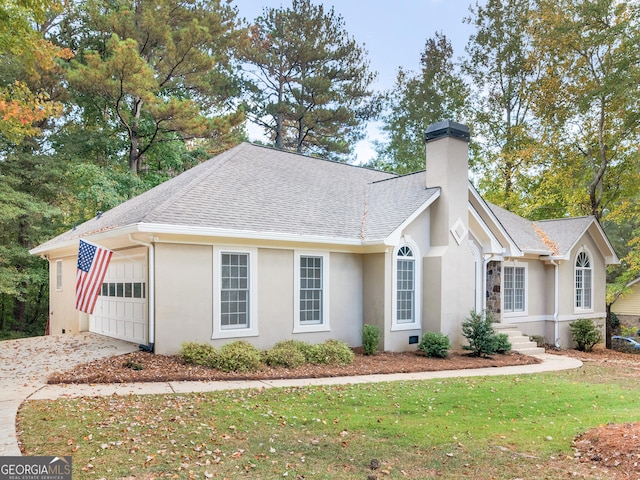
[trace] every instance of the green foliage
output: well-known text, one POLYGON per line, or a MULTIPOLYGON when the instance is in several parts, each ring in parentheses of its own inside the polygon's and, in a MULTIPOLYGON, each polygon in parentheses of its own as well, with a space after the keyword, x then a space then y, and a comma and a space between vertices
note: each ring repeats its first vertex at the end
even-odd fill
POLYGON ((507 334, 499 333, 494 335, 493 339, 494 341, 494 348, 495 352, 500 354, 504 354, 511 350, 512 346, 510 342, 509 343, 509 338, 507 334))
POLYGON ((580 319, 573 322, 569 325, 573 340, 576 342, 578 350, 588 352, 592 350, 594 346, 602 341, 602 335, 599 325, 598 327, 592 319, 580 319))
POLYGON ((193 342, 183 342, 180 351, 178 355, 184 363, 205 366, 211 368, 215 368, 218 363, 218 355, 216 349, 209 344, 193 342))
POLYGON ((56 38, 58 43, 72 47, 77 54, 66 70, 70 90, 87 121, 110 131, 114 128, 120 137, 126 139, 127 166, 137 174, 147 169, 148 154, 162 143, 183 142, 190 139, 218 139, 228 147, 238 142, 240 125, 244 119, 243 112, 231 110, 229 98, 238 95, 237 79, 232 76, 233 49, 237 49, 245 33, 237 25, 237 11, 231 6, 214 0, 177 2, 166 0, 140 4, 135 7, 127 0, 106 1, 94 0, 79 8, 70 4, 56 38), (74 35, 75 30, 83 30, 83 36, 74 35))
POLYGON ((462 115, 468 96, 466 87, 453 62, 453 49, 450 41, 441 33, 436 33, 434 37, 427 39, 424 50, 421 55, 421 71, 416 73, 399 69, 394 87, 385 97, 386 113, 383 118, 382 130, 388 135, 389 141, 376 146, 378 156, 373 167, 399 173, 409 173, 423 170, 425 165, 424 150, 424 131, 431 124, 449 118, 459 120, 462 115))
POLYGON ((253 87, 248 103, 250 114, 273 140, 276 148, 284 148, 303 153, 344 160, 364 133, 364 120, 369 119, 376 110, 372 106, 372 92, 368 89, 376 76, 370 72, 366 52, 346 30, 343 18, 331 8, 305 0, 293 0, 291 7, 267 8, 251 28, 248 48, 244 52, 243 58, 257 82, 253 87))
POLYGON ((637 328, 625 325, 620 325, 620 335, 624 337, 635 337, 638 330, 637 328))
POLYGON ((328 340, 323 343, 312 345, 307 354, 307 359, 309 363, 316 364, 340 364, 345 365, 353 362, 355 355, 351 348, 346 343, 336 340, 328 340))
POLYGON ((446 358, 449 354, 451 346, 448 336, 438 332, 425 332, 422 337, 421 341, 418 346, 418 349, 423 352, 429 357, 446 358))
POLYGON ((462 332, 469 344, 462 347, 463 349, 471 351, 471 355, 476 356, 480 356, 491 355, 495 353, 504 353, 510 349, 511 345, 508 341, 505 334, 496 335, 493 330, 492 324, 495 322, 492 315, 489 311, 482 314, 472 311, 469 318, 465 319, 462 325, 462 332))
POLYGON ((264 353, 264 361, 267 365, 276 367, 297 368, 307 363, 305 352, 309 350, 309 346, 303 342, 292 340, 288 340, 286 341, 278 342, 273 348, 264 353))
POLYGON ((369 324, 365 324, 362 329, 362 342, 363 350, 365 355, 373 355, 377 352, 379 344, 381 337, 381 333, 380 328, 374 325, 369 324))
POLYGON ((532 154, 537 142, 533 135, 531 107, 535 99, 534 86, 539 74, 538 64, 532 60, 532 41, 527 29, 530 20, 531 0, 515 0, 507 2, 500 0, 489 0, 483 5, 477 3, 471 10, 471 17, 466 21, 476 28, 466 47, 468 55, 464 62, 464 71, 471 79, 473 93, 470 98, 472 103, 474 135, 477 145, 473 160, 483 173, 480 179, 480 187, 486 199, 511 210, 519 211, 529 187, 529 169, 537 166, 539 158, 532 154))
POLYGON ((139 477, 163 476, 164 472, 184 478, 238 477, 258 479, 333 478, 345 480, 422 478, 461 479, 511 479, 612 478, 611 469, 592 469, 589 462, 585 475, 568 475, 574 461, 571 441, 576 435, 611 422, 620 425, 638 421, 637 400, 640 396, 640 383, 620 373, 620 366, 586 362, 583 368, 535 375, 459 378, 344 385, 326 385, 265 389, 240 389, 172 395, 116 395, 25 401, 17 413, 25 456, 53 451, 64 452, 79 446, 73 454, 74 465, 93 467, 74 470, 73 480, 131 478, 131 466, 148 465, 139 477), (372 457, 391 463, 389 475, 370 469, 372 457), (217 448, 226 452, 207 455, 205 450, 217 448), (512 452, 527 452, 515 461, 512 452), (501 444, 510 450, 504 454, 496 448, 501 444))
POLYGON ((225 372, 251 372, 260 370, 262 362, 262 357, 261 353, 256 347, 245 341, 236 341, 223 345, 218 351, 215 368, 225 372))

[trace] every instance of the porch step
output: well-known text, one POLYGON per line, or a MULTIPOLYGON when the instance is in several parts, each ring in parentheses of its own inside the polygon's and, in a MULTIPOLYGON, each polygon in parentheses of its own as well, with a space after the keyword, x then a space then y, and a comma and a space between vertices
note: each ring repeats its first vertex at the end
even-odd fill
POLYGON ((512 351, 522 354, 529 355, 545 354, 545 349, 537 346, 536 342, 530 341, 528 337, 522 334, 516 325, 505 324, 501 323, 493 323, 493 328, 495 333, 503 333, 508 335, 509 341, 512 345, 512 351))

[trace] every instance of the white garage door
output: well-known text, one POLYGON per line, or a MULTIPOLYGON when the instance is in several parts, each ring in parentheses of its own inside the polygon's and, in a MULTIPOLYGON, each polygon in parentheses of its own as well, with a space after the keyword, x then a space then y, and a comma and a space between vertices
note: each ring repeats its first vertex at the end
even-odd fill
POLYGON ((126 252, 115 252, 111 260, 94 312, 90 317, 90 331, 135 343, 148 344, 147 267, 146 250, 137 250, 132 253, 126 252))

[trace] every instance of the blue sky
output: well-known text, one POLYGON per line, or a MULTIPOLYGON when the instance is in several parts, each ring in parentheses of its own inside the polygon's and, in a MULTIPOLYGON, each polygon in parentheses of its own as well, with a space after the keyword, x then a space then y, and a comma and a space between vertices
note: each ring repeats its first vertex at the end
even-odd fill
MULTIPOLYGON (((471 26, 463 22, 464 18, 469 16, 469 5, 477 3, 474 0, 321 0, 326 7, 333 6, 336 12, 342 16, 345 21, 347 31, 362 45, 368 50, 372 70, 379 72, 374 88, 381 91, 393 87, 398 68, 415 71, 419 69, 420 55, 424 48, 426 39, 431 37, 438 31, 443 32, 452 42, 455 58, 463 56, 468 37, 474 31, 471 26)), ((287 7, 291 5, 291 0, 234 0, 233 4, 237 6, 241 16, 250 21, 261 14, 265 7, 272 8, 287 7)), ((375 155, 370 141, 381 137, 377 126, 374 122, 367 129, 367 139, 359 143, 356 148, 357 162, 365 162, 375 155)), ((255 129, 249 129, 250 139, 258 138, 255 129)))

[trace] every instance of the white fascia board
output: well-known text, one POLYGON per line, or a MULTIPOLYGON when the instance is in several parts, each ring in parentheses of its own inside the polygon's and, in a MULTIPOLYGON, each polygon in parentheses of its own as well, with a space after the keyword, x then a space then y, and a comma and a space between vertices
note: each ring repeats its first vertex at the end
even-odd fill
POLYGON ((48 252, 73 247, 78 247, 79 241, 81 239, 89 240, 99 244, 102 240, 138 232, 137 225, 128 225, 128 226, 106 230, 98 232, 84 234, 55 244, 45 248, 39 246, 29 250, 29 253, 35 255, 42 255, 48 252))
POLYGON ((359 239, 341 238, 326 236, 299 235, 271 232, 242 231, 240 230, 189 226, 147 223, 141 223, 137 225, 137 231, 141 233, 166 234, 215 237, 237 238, 255 240, 280 241, 312 243, 319 243, 350 246, 362 246, 363 242, 359 239))
MULTIPOLYGON (((619 258, 616 253, 607 236, 599 222, 593 217, 592 220, 581 235, 581 238, 585 234, 592 225, 596 225, 595 226, 606 246, 609 251, 607 252, 602 252, 606 265, 617 265, 621 263, 619 258)), ((575 243, 572 247, 572 250, 575 245, 575 243)))
POLYGON ((484 211, 489 217, 497 228, 507 240, 509 244, 509 257, 519 257, 524 256, 524 254, 513 240, 502 224, 488 206, 484 200, 469 181, 469 191, 475 200, 482 206, 484 211))
POLYGON ((491 253, 498 253, 502 254, 505 249, 498 240, 488 227, 475 208, 470 202, 469 205, 469 213, 473 216, 480 226, 483 232, 489 237, 491 245, 491 253))
POLYGON ((432 194, 430 198, 427 200, 408 217, 389 235, 383 240, 384 245, 395 246, 400 244, 402 233, 405 228, 410 224, 422 213, 439 198, 441 194, 441 190, 438 187, 438 190, 432 194))

